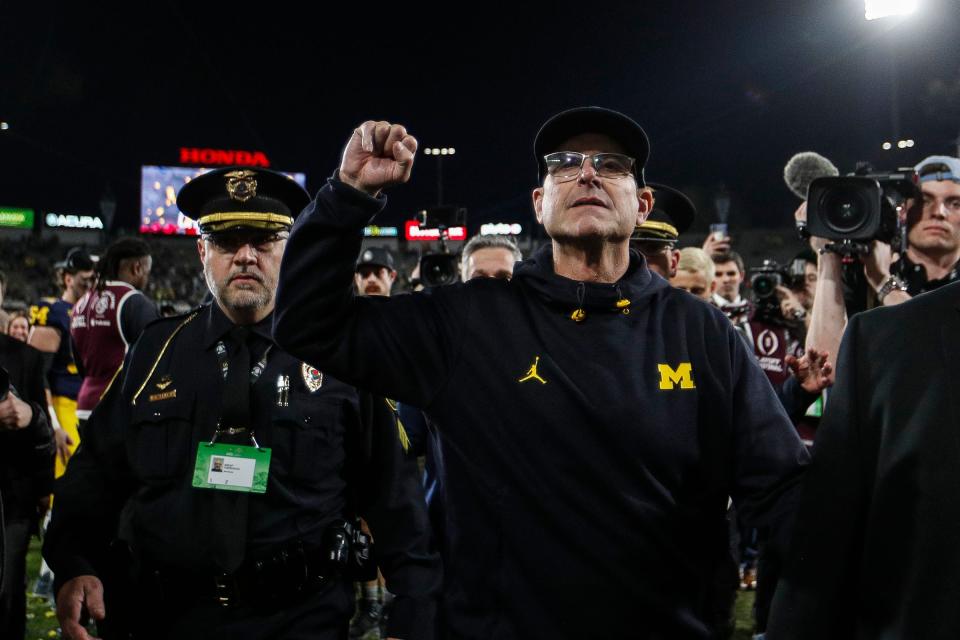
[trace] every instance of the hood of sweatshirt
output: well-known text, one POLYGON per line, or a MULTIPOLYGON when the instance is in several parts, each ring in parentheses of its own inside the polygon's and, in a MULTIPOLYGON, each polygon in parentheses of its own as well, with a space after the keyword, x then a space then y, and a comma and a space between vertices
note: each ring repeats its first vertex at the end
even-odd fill
POLYGON ((629 313, 629 311, 645 307, 653 297, 669 286, 666 280, 650 272, 643 257, 634 250, 630 250, 630 262, 627 270, 620 280, 614 283, 581 282, 557 275, 554 270, 552 246, 547 244, 514 268, 513 281, 529 288, 549 306, 564 310, 575 321, 582 321, 588 312, 629 313))

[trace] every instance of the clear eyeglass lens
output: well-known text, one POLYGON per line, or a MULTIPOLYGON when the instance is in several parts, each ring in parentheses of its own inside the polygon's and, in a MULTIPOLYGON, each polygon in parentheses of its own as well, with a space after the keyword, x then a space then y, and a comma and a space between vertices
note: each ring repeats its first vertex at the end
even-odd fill
POLYGON ((557 152, 545 156, 547 172, 557 180, 569 180, 578 176, 585 160, 589 159, 598 175, 605 178, 621 178, 630 174, 634 160, 628 156, 614 153, 601 153, 589 156, 576 152, 557 152))

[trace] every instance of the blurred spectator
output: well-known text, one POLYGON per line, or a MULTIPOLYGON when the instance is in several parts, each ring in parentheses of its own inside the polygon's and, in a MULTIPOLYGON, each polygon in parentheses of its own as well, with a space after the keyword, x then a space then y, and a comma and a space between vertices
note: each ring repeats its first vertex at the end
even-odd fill
POLYGON ((710 255, 716 267, 716 290, 713 297, 716 305, 733 319, 740 319, 749 315, 750 307, 748 301, 741 296, 741 287, 744 281, 746 272, 744 261, 737 252, 731 250, 726 252, 710 255))
POLYGON ((707 302, 711 302, 716 289, 715 272, 715 265, 712 259, 701 249, 693 247, 687 247, 679 251, 680 256, 677 265, 676 275, 670 279, 671 285, 685 290, 707 302))
POLYGON ((19 311, 10 315, 10 319, 7 328, 7 335, 13 338, 26 343, 29 335, 29 319, 25 312, 19 311))
POLYGON ((514 263, 522 260, 522 255, 514 239, 508 236, 490 235, 485 236, 477 235, 470 239, 463 248, 461 256, 461 280, 465 282, 476 277, 489 277, 509 280, 512 276, 514 263))
POLYGON ((0 333, 0 377, 4 378, 0 394, 0 514, 0 538, 3 555, 0 588, 0 638, 24 639, 26 616, 26 558, 30 534, 37 532, 39 523, 49 504, 49 495, 52 491, 54 446, 52 434, 43 410, 45 399, 43 388, 43 363, 41 354, 22 342, 0 333), (23 396, 12 389, 23 390, 23 396))
POLYGON ((383 247, 372 247, 364 250, 358 260, 355 273, 355 284, 359 295, 366 295, 389 296, 397 276, 393 254, 387 249, 383 247))
POLYGON ((98 263, 96 287, 81 298, 73 308, 70 331, 74 354, 82 379, 77 398, 77 415, 82 436, 83 425, 121 366, 128 347, 136 341, 144 327, 159 316, 155 306, 141 291, 148 283, 152 265, 149 245, 141 239, 123 238, 111 244, 98 263))

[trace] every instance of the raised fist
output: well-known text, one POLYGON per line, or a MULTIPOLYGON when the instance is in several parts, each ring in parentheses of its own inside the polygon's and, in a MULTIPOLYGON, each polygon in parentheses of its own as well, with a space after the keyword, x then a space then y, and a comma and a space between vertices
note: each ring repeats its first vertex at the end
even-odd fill
POLYGON ((403 126, 381 121, 366 121, 354 130, 344 150, 339 171, 340 181, 376 197, 383 188, 408 181, 411 174, 413 161, 418 144, 416 139, 408 133, 403 126))

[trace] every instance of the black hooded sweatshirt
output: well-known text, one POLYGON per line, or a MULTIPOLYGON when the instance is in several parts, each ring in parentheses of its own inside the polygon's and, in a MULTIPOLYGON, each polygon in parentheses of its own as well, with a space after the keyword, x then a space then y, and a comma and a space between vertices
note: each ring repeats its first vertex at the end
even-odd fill
POLYGON ((724 552, 725 509, 731 495, 747 525, 776 526, 792 505, 796 481, 809 458, 762 370, 722 313, 649 272, 641 256, 633 252, 627 273, 615 284, 581 283, 556 275, 549 246, 516 266, 512 281, 484 279, 391 298, 356 297, 352 290, 354 264, 361 247, 362 228, 385 204, 332 178, 295 223, 283 258, 274 324, 275 340, 293 354, 343 380, 424 409, 441 434, 447 470, 447 500, 452 533, 446 541, 445 626, 453 638, 598 638, 708 638, 704 609, 715 564, 724 552))

